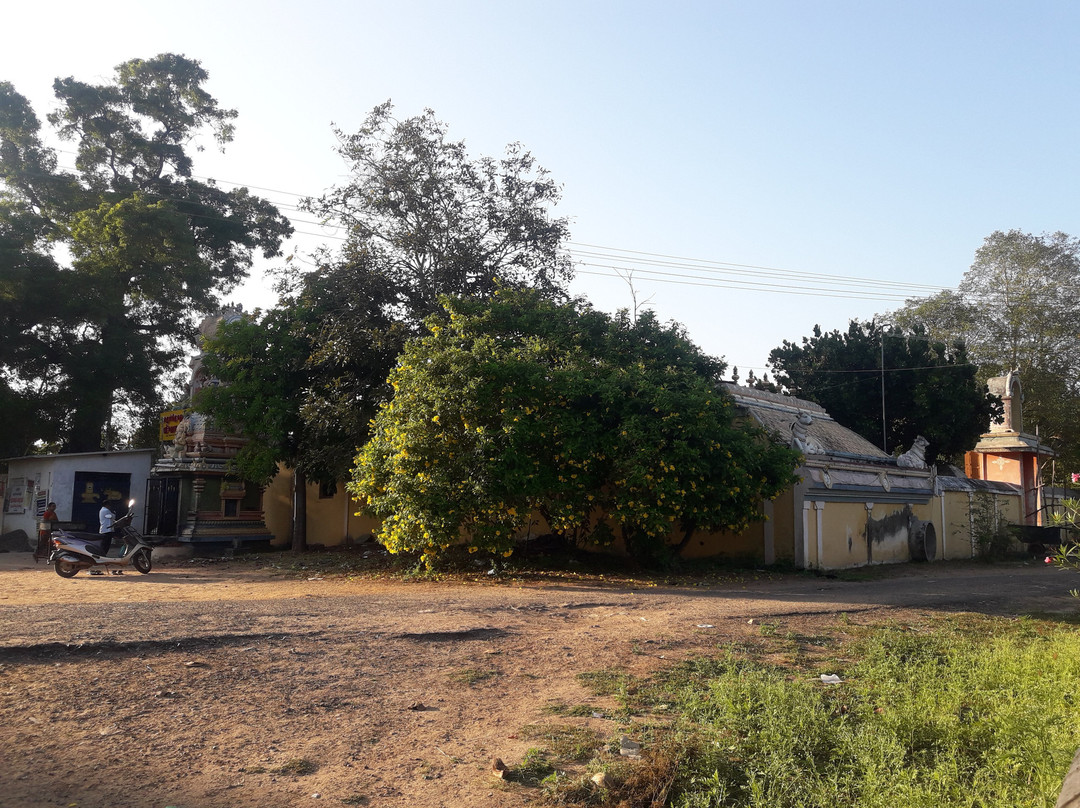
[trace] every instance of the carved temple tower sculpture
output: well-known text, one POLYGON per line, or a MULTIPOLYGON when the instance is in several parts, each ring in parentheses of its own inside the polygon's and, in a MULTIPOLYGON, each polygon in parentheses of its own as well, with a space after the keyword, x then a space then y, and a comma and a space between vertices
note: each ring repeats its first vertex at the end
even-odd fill
MULTIPOLYGON (((246 441, 217 428, 207 416, 190 409, 192 398, 202 387, 217 384, 204 370, 201 350, 190 359, 191 372, 188 395, 188 408, 161 460, 153 468, 147 499, 147 533, 175 537, 183 542, 219 544, 231 544, 235 549, 248 542, 268 543, 272 537, 265 524, 262 508, 262 487, 240 479, 234 468, 235 457, 246 441)), ((239 319, 244 315, 239 307, 230 307, 203 320, 199 327, 201 338, 213 337, 221 324, 239 319)))
POLYGON ((1042 524, 1042 494, 1039 470, 1040 459, 1055 456, 1053 450, 1042 444, 1037 436, 1025 432, 1023 421, 1023 393, 1020 378, 1015 371, 1005 375, 988 379, 987 385, 991 393, 1000 397, 1003 403, 1004 411, 1002 420, 990 425, 989 431, 983 434, 974 449, 965 455, 965 471, 970 478, 1019 484, 1023 489, 1024 524, 1035 525, 1042 524))

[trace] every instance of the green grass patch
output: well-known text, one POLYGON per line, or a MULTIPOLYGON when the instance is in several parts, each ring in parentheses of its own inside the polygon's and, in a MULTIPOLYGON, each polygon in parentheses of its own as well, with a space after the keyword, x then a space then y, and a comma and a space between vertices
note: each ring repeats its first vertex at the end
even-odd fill
POLYGON ((678 718, 671 737, 681 746, 680 763, 670 803, 677 808, 712 806, 875 808, 942 808, 946 806, 1053 806, 1065 772, 1080 741, 1080 713, 1076 694, 1080 691, 1080 635, 1071 626, 1028 620, 961 619, 914 626, 891 626, 854 630, 842 649, 844 662, 825 671, 770 664, 752 656, 731 654, 687 662, 646 685, 645 701, 670 701, 678 718), (838 673, 841 685, 822 685, 817 672, 838 673))
POLYGON ((1080 743, 1080 633, 1072 616, 1010 619, 967 614, 912 622, 862 627, 846 616, 822 636, 802 637, 769 625, 756 643, 730 647, 714 657, 691 659, 646 681, 610 669, 580 674, 579 681, 594 694, 613 697, 625 718, 622 731, 643 744, 641 760, 619 758, 617 735, 602 747, 566 725, 527 726, 524 737, 534 738, 550 773, 535 760, 535 778, 548 800, 564 805, 768 808, 996 808, 1000 806, 1053 807, 1072 757, 1080 743), (841 684, 823 684, 822 673, 838 674, 841 684), (588 779, 597 771, 606 772, 602 786, 588 779))
POLYGON ((543 708, 543 712, 550 715, 563 715, 575 717, 590 717, 598 713, 602 714, 603 711, 593 706, 581 704, 571 706, 561 702, 551 704, 547 705, 543 708))
POLYGON ((491 679, 499 675, 499 671, 490 669, 485 670, 477 669, 465 669, 449 674, 449 679, 453 682, 472 686, 484 681, 491 679))
POLYGON ((608 669, 604 670, 578 673, 577 679, 585 688, 595 695, 600 696, 612 696, 622 694, 625 690, 630 677, 623 671, 608 669))
POLYGON ((555 767, 549 759, 548 753, 544 749, 530 748, 526 752, 521 761, 512 771, 510 777, 512 781, 521 783, 526 785, 537 786, 556 771, 555 767))
POLYGON ((542 742, 541 752, 554 758, 561 762, 582 762, 590 760, 595 755, 602 745, 599 735, 590 728, 566 724, 532 724, 524 726, 518 733, 523 738, 542 742))

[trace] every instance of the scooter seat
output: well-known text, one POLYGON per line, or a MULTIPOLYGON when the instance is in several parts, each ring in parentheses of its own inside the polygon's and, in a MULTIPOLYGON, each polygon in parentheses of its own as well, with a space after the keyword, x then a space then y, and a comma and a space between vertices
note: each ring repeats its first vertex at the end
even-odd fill
POLYGON ((78 532, 66 532, 65 535, 71 538, 86 542, 85 547, 86 551, 96 556, 103 556, 104 545, 101 542, 102 537, 100 533, 78 532))
POLYGON ((71 531, 64 531, 64 535, 84 541, 95 543, 99 543, 102 539, 102 534, 93 532, 71 531))

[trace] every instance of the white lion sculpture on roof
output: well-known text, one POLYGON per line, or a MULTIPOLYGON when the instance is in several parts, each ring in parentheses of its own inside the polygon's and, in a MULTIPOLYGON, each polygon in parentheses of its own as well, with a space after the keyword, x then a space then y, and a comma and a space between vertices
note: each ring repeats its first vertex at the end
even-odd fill
POLYGON ((925 454, 930 442, 924 437, 920 435, 915 438, 910 449, 902 454, 897 459, 897 466, 902 468, 919 469, 923 469, 927 468, 927 464, 925 454))

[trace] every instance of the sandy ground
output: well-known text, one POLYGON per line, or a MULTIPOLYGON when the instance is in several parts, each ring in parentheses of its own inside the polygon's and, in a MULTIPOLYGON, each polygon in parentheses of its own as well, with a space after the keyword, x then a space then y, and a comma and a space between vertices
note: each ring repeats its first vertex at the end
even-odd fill
MULTIPOLYGON (((599 579, 412 583, 282 571, 245 562, 165 564, 147 575, 61 578, 25 553, 0 554, 0 806, 239 808, 335 805, 412 806, 519 806, 537 803, 536 789, 495 780, 489 768, 495 756, 513 766, 534 742, 518 734, 526 724, 551 722, 551 704, 606 706, 579 685, 578 672, 614 668, 642 674, 759 635, 763 619, 802 634, 836 623, 840 612, 861 623, 962 610, 994 614, 1076 610, 1073 575, 1037 564, 904 566, 867 581, 751 574, 722 584, 670 588, 612 584, 599 579), (296 761, 309 761, 314 770, 298 773, 296 761)), ((576 718, 608 740, 620 731, 608 718, 576 718)))

